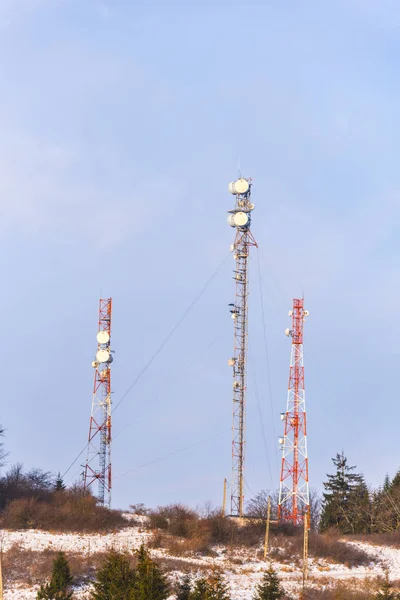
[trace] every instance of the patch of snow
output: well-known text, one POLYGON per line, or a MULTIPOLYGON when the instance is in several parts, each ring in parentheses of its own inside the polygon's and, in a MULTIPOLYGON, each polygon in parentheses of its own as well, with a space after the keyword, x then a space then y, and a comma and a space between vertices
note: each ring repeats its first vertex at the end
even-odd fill
MULTIPOLYGON (((141 526, 130 526, 117 532, 105 534, 58 534, 34 530, 22 531, 0 531, 0 535, 3 541, 3 549, 6 553, 12 546, 16 545, 23 550, 43 551, 49 549, 74 553, 89 554, 108 551, 112 549, 123 551, 133 551, 143 543, 147 543, 152 534, 141 526)), ((251 600, 256 586, 261 580, 263 573, 269 564, 257 558, 257 551, 243 548, 230 552, 223 546, 219 545, 213 548, 214 556, 176 557, 163 549, 154 549, 150 552, 155 558, 176 558, 182 565, 187 564, 195 578, 218 566, 224 573, 225 579, 231 591, 231 600, 251 600)), ((358 580, 380 576, 385 568, 389 568, 391 578, 400 580, 400 549, 374 545, 363 542, 347 542, 371 556, 371 561, 369 565, 350 568, 342 564, 331 563, 324 559, 310 559, 309 564, 310 582, 316 582, 322 578, 326 581, 348 580, 358 580)), ((287 592, 297 592, 300 588, 302 579, 301 561, 282 564, 274 560, 271 564, 277 572, 287 592)), ((36 598, 37 588, 26 588, 15 585, 5 590, 4 600, 32 600, 36 598)), ((75 597, 79 600, 89 599, 90 586, 86 585, 76 590, 75 597)), ((184 576, 183 569, 171 572, 167 575, 172 583, 179 580, 184 576)), ((136 515, 132 515, 132 521, 145 521, 146 517, 136 515)))

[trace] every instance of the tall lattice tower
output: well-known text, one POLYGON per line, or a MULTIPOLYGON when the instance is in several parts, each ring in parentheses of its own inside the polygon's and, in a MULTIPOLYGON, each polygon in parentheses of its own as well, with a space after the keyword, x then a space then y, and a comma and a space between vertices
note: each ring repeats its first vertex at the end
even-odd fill
POLYGON ((288 313, 292 320, 292 329, 286 329, 285 334, 292 338, 291 358, 286 413, 281 413, 281 418, 284 422, 284 437, 279 440, 282 450, 282 458, 278 512, 278 518, 298 525, 304 522, 304 514, 309 515, 310 508, 309 501, 309 488, 305 393, 304 380, 303 343, 303 328, 305 320, 309 313, 304 308, 304 299, 293 299, 293 309, 288 313))
POLYGON ((250 230, 251 222, 251 216, 254 206, 251 201, 251 179, 240 178, 229 184, 229 191, 236 197, 235 208, 229 211, 228 224, 236 229, 235 241, 231 248, 236 264, 234 272, 234 278, 236 282, 236 302, 230 305, 230 310, 234 325, 234 356, 227 362, 233 368, 233 414, 232 437, 232 472, 231 495, 231 515, 242 517, 244 508, 244 471, 245 449, 245 415, 246 393, 246 375, 248 328, 248 295, 249 291, 248 272, 249 251, 251 246, 258 246, 250 230))
POLYGON ((97 497, 100 504, 111 506, 112 475, 111 468, 111 366, 113 359, 111 347, 111 333, 112 299, 108 299, 100 299, 99 306, 99 320, 97 338, 97 350, 95 359, 91 365, 95 368, 92 407, 90 421, 87 458, 84 473, 84 485, 87 490, 97 481, 98 485, 97 497))

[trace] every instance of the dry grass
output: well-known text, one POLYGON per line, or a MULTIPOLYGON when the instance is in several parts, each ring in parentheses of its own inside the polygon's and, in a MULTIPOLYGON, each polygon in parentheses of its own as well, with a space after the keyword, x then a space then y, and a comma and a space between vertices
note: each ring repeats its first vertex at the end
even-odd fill
POLYGON ((11 501, 4 510, 2 517, 2 526, 6 529, 38 529, 57 532, 106 532, 115 530, 130 524, 118 511, 113 511, 96 504, 95 498, 90 495, 77 495, 68 491, 58 494, 53 494, 48 502, 39 501, 34 498, 25 498, 11 501))
MULTIPOLYGON (((172 505, 164 508, 159 508, 151 513, 148 526, 153 529, 153 536, 150 542, 150 547, 166 549, 173 556, 214 555, 213 547, 220 544, 225 545, 228 551, 233 553, 240 548, 258 549, 262 545, 265 531, 264 521, 251 519, 240 524, 235 520, 227 518, 222 518, 218 512, 212 512, 207 516, 201 516, 196 512, 181 505, 172 505)), ((371 557, 362 550, 339 540, 338 535, 331 532, 322 535, 311 531, 309 541, 309 553, 311 558, 322 558, 328 561, 345 565, 350 567, 371 564, 371 557)), ((303 537, 302 532, 292 527, 286 530, 273 526, 271 530, 270 545, 271 543, 270 557, 284 563, 293 563, 299 565, 303 555, 303 537)), ((261 557, 260 550, 256 556, 261 557)))
MULTIPOLYGON (((309 540, 309 557, 317 559, 321 558, 330 562, 342 564, 352 567, 371 564, 372 559, 366 552, 339 540, 336 536, 323 534, 311 533, 309 540)), ((276 560, 283 562, 293 562, 296 564, 300 564, 303 551, 303 538, 300 534, 288 537, 279 535, 272 538, 270 556, 276 560)))
POLYGON ((165 533, 155 532, 148 542, 149 548, 159 549, 163 549, 173 556, 185 556, 187 557, 196 554, 204 556, 213 556, 216 554, 212 550, 210 540, 208 535, 202 535, 191 538, 178 538, 165 533))
MULTIPOLYGON (((50 578, 53 562, 58 552, 49 549, 42 551, 23 550, 16 544, 3 554, 4 580, 6 586, 21 584, 25 586, 32 586, 36 584, 41 584, 50 578)), ((88 555, 71 552, 66 552, 65 554, 69 562, 72 574, 77 584, 88 582, 94 578, 96 570, 104 561, 108 554, 107 552, 98 552, 88 555)), ((200 567, 180 559, 163 557, 155 560, 165 573, 177 571, 198 573, 200 567)), ((136 558, 134 554, 129 556, 132 568, 136 566, 136 558)))
POLYGON ((375 533, 367 535, 357 535, 347 536, 352 540, 356 541, 360 541, 371 544, 388 546, 396 548, 400 548, 400 529, 394 532, 380 533, 375 533))
MULTIPOLYGON (((14 545, 10 550, 3 555, 4 573, 5 585, 16 584, 32 585, 42 583, 50 576, 54 559, 56 556, 57 552, 52 550, 36 551, 21 549, 18 545, 14 545)), ((68 559, 70 564, 72 574, 77 582, 81 582, 91 578, 99 564, 104 560, 106 553, 95 553, 91 555, 84 555, 76 553, 65 553, 68 559)))
POLYGON ((328 578, 325 579, 319 578, 311 581, 308 588, 305 593, 303 600, 375 600, 377 591, 379 588, 381 581, 379 578, 371 579, 363 579, 361 583, 358 579, 354 579, 338 582, 328 578))

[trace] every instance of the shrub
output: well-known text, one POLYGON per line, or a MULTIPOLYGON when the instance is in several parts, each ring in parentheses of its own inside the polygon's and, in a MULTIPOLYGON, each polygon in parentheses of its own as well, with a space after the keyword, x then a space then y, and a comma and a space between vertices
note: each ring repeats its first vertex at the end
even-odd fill
POLYGON ((150 557, 143 544, 136 554, 137 558, 137 565, 135 571, 133 590, 131 598, 135 600, 166 600, 169 596, 169 587, 163 574, 159 568, 150 557))
POLYGON ((190 595, 191 591, 191 580, 190 578, 187 574, 182 581, 177 585, 176 594, 176 600, 189 600, 190 595))
MULTIPOLYGON (((210 551, 210 546, 217 544, 229 544, 233 546, 242 546, 253 547, 258 545, 263 537, 266 525, 261 521, 249 521, 243 526, 239 526, 235 520, 222 517, 219 510, 208 510, 207 516, 201 517, 194 511, 181 505, 172 505, 165 507, 158 507, 157 510, 151 512, 148 524, 148 528, 161 530, 170 536, 181 537, 193 543, 175 543, 166 536, 161 540, 158 536, 157 541, 162 543, 164 547, 168 547, 171 552, 177 552, 181 554, 191 550, 205 553, 210 551)), ((152 543, 152 547, 157 547, 155 538, 152 543)))
POLYGON ((310 588, 306 590, 303 596, 303 600, 370 600, 374 597, 371 594, 371 586, 363 582, 363 589, 352 589, 348 582, 338 582, 325 589, 323 589, 319 586, 315 588, 310 588))
POLYGON ((335 562, 344 564, 350 567, 369 564, 372 560, 368 554, 355 546, 342 541, 335 537, 327 535, 319 535, 316 533, 310 535, 309 542, 309 552, 311 556, 324 558, 335 562))
POLYGON ((268 569, 264 574, 263 578, 261 582, 257 587, 255 597, 254 595, 254 600, 279 600, 284 597, 284 593, 283 589, 280 584, 279 579, 271 564, 268 569))
POLYGON ((96 504, 96 499, 88 493, 82 494, 81 491, 69 490, 61 493, 56 492, 51 495, 48 501, 40 501, 34 498, 29 498, 14 500, 9 503, 3 513, 2 520, 3 527, 7 529, 26 529, 31 528, 58 531, 87 532, 107 531, 124 526, 128 523, 119 512, 110 510, 96 504))
POLYGON ((51 579, 49 583, 41 586, 38 592, 37 597, 38 600, 52 600, 56 599, 61 600, 70 600, 72 597, 72 592, 69 591, 72 584, 72 578, 69 564, 63 552, 59 552, 54 560, 53 565, 51 579))
POLYGON ((159 507, 154 511, 150 512, 149 526, 153 529, 157 528, 166 530, 172 535, 183 537, 190 537, 193 533, 196 527, 196 523, 199 521, 199 517, 196 512, 180 504, 175 504, 164 507, 159 507))
POLYGON ((93 585, 94 589, 91 594, 92 600, 108 600, 111 598, 117 598, 120 600, 128 600, 132 597, 135 581, 135 572, 131 569, 129 559, 124 555, 112 551, 106 559, 104 563, 98 571, 96 575, 96 579, 93 585))
MULTIPOLYGON (((322 558, 334 562, 344 564, 350 567, 370 564, 372 560, 370 556, 362 550, 350 544, 339 540, 336 536, 316 533, 310 533, 309 540, 309 556, 315 558, 322 558)), ((303 536, 299 534, 288 537, 279 535, 271 539, 271 547, 269 555, 272 558, 283 561, 299 561, 303 553, 303 536)))

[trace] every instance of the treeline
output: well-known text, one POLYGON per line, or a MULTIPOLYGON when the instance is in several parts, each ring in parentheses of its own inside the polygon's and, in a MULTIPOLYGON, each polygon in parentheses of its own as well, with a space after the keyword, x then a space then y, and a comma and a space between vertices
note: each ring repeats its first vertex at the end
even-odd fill
MULTIPOLYGON (((317 492, 311 490, 310 497, 311 529, 323 532, 334 530, 341 534, 379 534, 394 533, 400 529, 400 471, 391 479, 387 476, 378 489, 370 489, 362 473, 357 472, 355 466, 350 466, 346 457, 342 452, 332 459, 335 470, 332 474, 327 474, 327 480, 323 483, 324 491, 321 498, 317 492)), ((267 515, 268 497, 272 498, 272 518, 277 520, 278 492, 270 494, 266 491, 261 491, 247 503, 246 515, 251 517, 265 520, 267 515)), ((291 534, 291 528, 283 523, 279 526, 281 532, 291 534)))
POLYGON ((396 532, 399 528, 400 524, 400 473, 399 471, 391 481, 387 475, 379 490, 370 490, 363 475, 356 472, 356 467, 349 465, 347 459, 342 452, 332 459, 337 472, 327 476, 327 480, 324 484, 324 489, 319 528, 322 532, 333 528, 343 534, 364 534, 396 532))
POLYGON ((0 477, 0 517, 2 527, 10 529, 39 529, 57 531, 85 532, 105 531, 127 525, 126 521, 118 511, 113 511, 98 505, 96 499, 80 485, 75 485, 67 489, 60 476, 56 477, 49 472, 38 469, 24 471, 22 465, 18 464, 10 467, 4 476, 0 477))
MULTIPOLYGON (((3 528, 16 529, 39 529, 57 531, 84 532, 95 532, 106 531, 128 525, 120 512, 111 510, 97 504, 96 498, 80 484, 76 484, 69 488, 66 487, 60 475, 56 476, 50 472, 37 468, 24 470, 22 464, 18 463, 9 467, 5 474, 0 477, 0 523, 3 528)), ((4 429, 0 424, 0 467, 4 467, 5 460, 8 455, 4 448, 4 429)))

